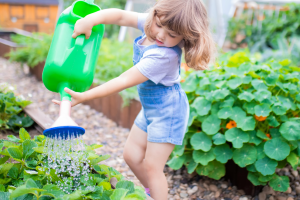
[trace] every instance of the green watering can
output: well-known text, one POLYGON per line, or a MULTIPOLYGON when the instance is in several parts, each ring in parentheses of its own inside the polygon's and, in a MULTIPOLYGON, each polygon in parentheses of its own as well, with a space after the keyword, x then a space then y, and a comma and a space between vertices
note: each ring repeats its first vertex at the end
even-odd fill
POLYGON ((64 88, 67 87, 77 92, 83 92, 89 89, 93 81, 95 68, 95 64, 97 59, 100 46, 104 32, 104 25, 100 24, 93 27, 91 35, 89 39, 85 39, 85 35, 79 35, 76 39, 72 38, 74 27, 77 20, 83 18, 89 14, 100 11, 100 7, 94 4, 94 0, 78 0, 62 12, 58 20, 51 45, 48 54, 44 68, 42 78, 45 86, 49 91, 60 93, 61 98, 60 111, 60 115, 51 128, 44 131, 44 135, 51 137, 55 137, 59 134, 65 137, 64 130, 70 133, 70 128, 77 130, 82 134, 84 133, 84 129, 80 127, 70 118, 71 102, 71 96, 64 91, 64 88), (83 129, 83 133, 79 130, 83 129))

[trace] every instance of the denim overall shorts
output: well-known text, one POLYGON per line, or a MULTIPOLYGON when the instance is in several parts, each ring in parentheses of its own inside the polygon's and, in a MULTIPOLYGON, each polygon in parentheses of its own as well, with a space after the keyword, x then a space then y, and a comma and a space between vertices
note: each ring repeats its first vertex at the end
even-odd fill
MULTIPOLYGON (((183 139, 186 131, 189 115, 189 105, 187 97, 180 84, 175 84, 172 86, 165 86, 161 83, 156 84, 150 80, 148 80, 136 86, 137 88, 142 108, 134 121, 135 125, 147 133, 147 141, 158 143, 171 143, 177 145, 182 145, 183 139)), ((136 43, 143 37, 141 36, 134 40, 134 49, 133 62, 135 66, 140 60, 145 52, 154 48, 169 48, 167 47, 162 47, 155 45, 146 46, 142 51, 136 43)), ((178 54, 178 69, 180 74, 181 53, 182 51, 180 47, 176 46, 171 48, 178 54)))

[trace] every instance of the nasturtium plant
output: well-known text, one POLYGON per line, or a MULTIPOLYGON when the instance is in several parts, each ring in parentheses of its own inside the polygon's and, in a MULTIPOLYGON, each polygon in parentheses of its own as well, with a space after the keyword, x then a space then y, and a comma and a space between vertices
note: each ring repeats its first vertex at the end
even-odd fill
POLYGON ((178 169, 185 165, 190 173, 195 171, 200 175, 204 175, 218 180, 225 175, 225 165, 231 158, 240 168, 245 168, 249 171, 248 178, 254 185, 264 185, 269 184, 275 191, 286 191, 289 185, 288 177, 280 176, 275 173, 276 168, 282 168, 289 163, 295 170, 299 164, 300 152, 300 120, 299 116, 300 110, 300 69, 291 66, 285 61, 279 62, 271 60, 262 63, 251 57, 247 57, 247 52, 238 52, 216 64, 208 70, 200 71, 192 71, 182 85, 188 97, 190 108, 190 114, 186 134, 182 145, 176 145, 168 163, 171 168, 178 169))
POLYGON ((78 200, 82 199, 127 200, 145 200, 146 196, 142 187, 134 186, 133 182, 125 180, 123 176, 113 168, 99 163, 111 156, 107 155, 97 155, 94 150, 103 146, 94 144, 85 146, 85 152, 88 157, 89 162, 83 165, 89 165, 90 171, 87 176, 80 176, 80 185, 71 193, 67 193, 59 188, 57 183, 61 182, 62 180, 72 182, 73 178, 69 173, 65 173, 64 177, 56 175, 59 174, 53 169, 48 170, 46 161, 47 157, 43 152, 46 140, 44 135, 35 136, 33 140, 23 127, 19 133, 19 138, 10 135, 7 140, 0 141, 0 166, 0 200, 15 200, 24 199, 28 200, 39 199, 78 200), (110 181, 114 177, 119 181, 113 189, 110 181))
POLYGON ((23 107, 24 109, 27 105, 31 104, 31 101, 28 101, 21 97, 17 96, 10 90, 8 85, 4 83, 0 84, 0 130, 3 130, 10 129, 16 132, 18 132, 20 128, 25 127, 29 127, 34 123, 32 119, 23 112, 23 107))

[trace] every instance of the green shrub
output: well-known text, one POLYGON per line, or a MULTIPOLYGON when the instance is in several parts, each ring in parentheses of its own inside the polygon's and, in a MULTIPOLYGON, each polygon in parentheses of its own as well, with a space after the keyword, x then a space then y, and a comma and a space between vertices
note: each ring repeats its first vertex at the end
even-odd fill
POLYGON ((289 66, 289 61, 285 60, 279 63, 271 61, 265 63, 251 62, 256 59, 246 57, 248 53, 240 52, 233 55, 227 60, 223 61, 210 70, 196 71, 190 74, 182 85, 188 97, 190 105, 190 115, 188 126, 183 145, 175 147, 167 164, 174 169, 178 169, 185 165, 189 173, 196 172, 201 175, 205 175, 217 180, 225 175, 225 165, 229 159, 233 159, 236 164, 242 168, 246 167, 249 172, 248 179, 255 185, 264 185, 268 183, 275 191, 286 191, 289 186, 289 177, 276 175, 275 169, 284 167, 288 162, 295 170, 299 164, 300 148, 300 120, 299 116, 300 110, 300 68, 289 66))
POLYGON ((43 33, 35 33, 32 37, 28 37, 20 35, 12 35, 11 37, 12 41, 22 45, 25 47, 20 47, 16 50, 12 50, 11 52, 7 54, 10 57, 9 60, 28 64, 28 66, 33 67, 42 62, 46 60, 52 39, 52 35, 50 35, 43 33))
MULTIPOLYGON (((104 38, 102 42, 96 67, 95 74, 94 82, 98 84, 102 84, 112 79, 117 77, 127 70, 133 66, 132 58, 133 54, 133 49, 131 43, 121 42, 116 41, 118 40, 104 38)), ((136 87, 131 87, 119 93, 123 97, 124 105, 128 105, 130 99, 137 99, 138 95, 136 87)))
POLYGON ((88 174, 89 180, 87 181, 84 177, 80 179, 80 185, 77 190, 70 194, 65 193, 64 191, 60 190, 56 183, 61 182, 64 177, 72 181, 72 177, 67 173, 63 175, 65 177, 57 176, 56 171, 52 168, 48 174, 46 161, 47 157, 43 153, 45 142, 45 136, 41 135, 33 137, 35 138, 30 140, 30 136, 24 129, 20 129, 20 139, 14 136, 8 136, 8 140, 0 140, 0 154, 5 155, 0 160, 0 167, 1 171, 0 176, 0 196, 2 200, 15 199, 58 199, 62 200, 77 199, 89 199, 126 200, 133 199, 142 200, 146 198, 143 188, 134 185, 132 182, 124 180, 124 177, 117 171, 114 168, 98 163, 110 157, 109 155, 97 155, 94 150, 102 146, 94 144, 86 147, 85 153, 88 155, 89 165, 93 172, 88 174), (117 178, 118 182, 115 189, 111 189, 110 181, 113 177, 117 178))
POLYGON ((25 127, 29 127, 34 123, 32 119, 28 116, 24 114, 25 113, 21 111, 28 105, 32 103, 31 102, 15 96, 13 92, 9 90, 8 86, 4 83, 0 84, 0 130, 12 129, 13 131, 18 132, 20 128, 25 127))

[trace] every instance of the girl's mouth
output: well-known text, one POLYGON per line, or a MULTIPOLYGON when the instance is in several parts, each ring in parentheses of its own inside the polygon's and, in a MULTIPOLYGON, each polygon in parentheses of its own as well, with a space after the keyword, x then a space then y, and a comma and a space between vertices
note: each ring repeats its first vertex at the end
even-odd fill
POLYGON ((160 45, 162 45, 164 43, 156 39, 156 43, 160 45))

